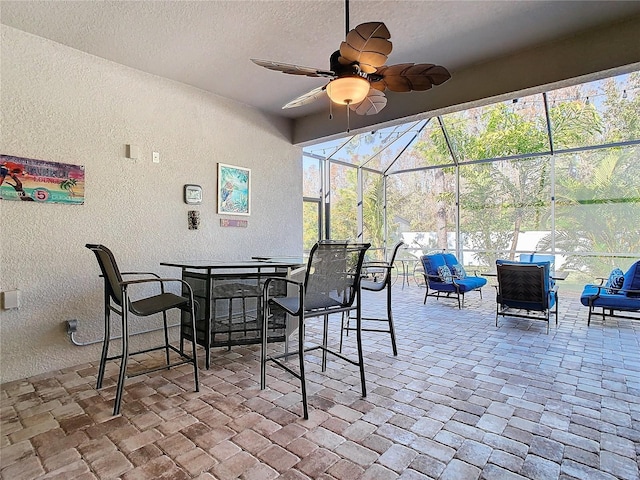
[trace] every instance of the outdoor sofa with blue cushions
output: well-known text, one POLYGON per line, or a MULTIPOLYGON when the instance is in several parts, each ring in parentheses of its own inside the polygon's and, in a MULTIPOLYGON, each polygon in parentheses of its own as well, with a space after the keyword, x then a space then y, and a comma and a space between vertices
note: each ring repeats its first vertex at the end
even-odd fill
POLYGON ((426 291, 424 301, 425 305, 428 296, 433 296, 439 298, 441 293, 449 297, 455 295, 458 302, 458 307, 461 308, 464 304, 464 293, 474 290, 478 290, 482 299, 482 295, 481 288, 488 282, 485 278, 474 275, 468 275, 453 253, 434 253, 422 256, 421 260, 424 270, 424 275, 426 283, 426 291))
POLYGON ((601 314, 604 322, 606 316, 617 318, 623 318, 635 320, 640 320, 640 315, 633 314, 633 312, 640 312, 640 261, 636 261, 623 275, 622 284, 619 281, 620 276, 614 270, 606 283, 602 278, 599 285, 589 284, 585 286, 581 296, 581 303, 589 307, 588 326, 590 323, 592 314, 596 313, 595 308, 602 308, 601 314))

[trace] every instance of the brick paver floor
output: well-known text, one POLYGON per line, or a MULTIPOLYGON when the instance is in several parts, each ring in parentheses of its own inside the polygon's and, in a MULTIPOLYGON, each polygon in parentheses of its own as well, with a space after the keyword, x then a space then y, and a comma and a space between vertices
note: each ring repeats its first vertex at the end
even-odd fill
MULTIPOLYGON (((108 366, 104 389, 95 391, 96 362, 1 385, 1 478, 8 480, 44 478, 67 479, 275 479, 456 479, 640 479, 640 321, 596 319, 586 326, 586 309, 574 298, 560 297, 560 322, 547 333, 543 322, 503 318, 496 329, 494 292, 486 287, 482 301, 475 291, 467 295, 464 310, 458 310, 453 301, 429 299, 426 306, 422 304, 423 290, 413 286, 393 289, 399 356, 393 357, 388 334, 364 333, 368 396, 361 398, 357 368, 331 357, 326 372, 321 372, 319 357, 311 353, 308 363, 309 420, 302 420, 299 382, 277 367, 269 367, 267 389, 259 390, 259 346, 214 349, 211 370, 201 369, 201 392, 193 392, 192 376, 188 366, 137 377, 126 383, 121 416, 111 417, 117 365, 108 366)), ((365 293, 366 311, 379 307, 380 295, 365 293)), ((307 336, 317 338, 319 325, 311 321, 307 336)), ((353 354, 354 335, 349 336, 344 351, 353 354)), ((338 319, 334 319, 332 338, 336 342, 338 319)))

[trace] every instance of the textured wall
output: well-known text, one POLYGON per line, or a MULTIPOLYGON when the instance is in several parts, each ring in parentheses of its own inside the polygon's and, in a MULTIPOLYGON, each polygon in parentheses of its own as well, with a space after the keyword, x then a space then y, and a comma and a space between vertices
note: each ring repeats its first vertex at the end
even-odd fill
MULTIPOLYGON (((94 255, 83 246, 87 243, 102 243, 112 248, 123 270, 155 271, 165 276, 178 276, 178 270, 159 266, 160 261, 194 258, 243 259, 258 254, 298 254, 302 252, 301 150, 291 144, 289 126, 244 105, 106 61, 2 25, 0 94, 1 120, 0 153, 85 166, 86 181, 85 205, 79 206, 0 201, 0 291, 21 289, 23 306, 18 310, 0 311, 0 383, 99 359, 99 345, 80 347, 72 345, 63 326, 67 319, 79 319, 78 341, 102 338, 102 288, 94 255), (215 188, 217 161, 252 168, 252 211, 247 228, 221 228, 215 208, 215 188), (193 207, 183 203, 183 184, 201 184, 204 194, 203 204, 193 207), (187 230, 187 210, 201 210, 200 230, 187 230), (125 144, 139 145, 142 157, 136 160, 125 158, 125 144), (160 152, 160 164, 151 163, 152 151, 160 152)), ((132 331, 158 325, 157 319, 136 319, 132 331)), ((153 334, 134 337, 136 346, 152 341, 153 334)))

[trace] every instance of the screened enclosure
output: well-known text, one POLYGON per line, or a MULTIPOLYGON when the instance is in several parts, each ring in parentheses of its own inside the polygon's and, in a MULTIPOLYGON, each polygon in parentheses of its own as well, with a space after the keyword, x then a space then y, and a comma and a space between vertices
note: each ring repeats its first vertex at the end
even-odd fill
POLYGON ((577 273, 571 277, 578 282, 608 273, 614 265, 625 270, 640 254, 640 71, 407 123, 310 146, 304 149, 304 243, 307 250, 319 239, 328 238, 370 242, 379 258, 401 238, 408 246, 403 255, 413 259, 432 250, 452 250, 465 265, 491 268, 497 258, 517 259, 523 253, 542 252, 555 255, 557 267, 577 273))

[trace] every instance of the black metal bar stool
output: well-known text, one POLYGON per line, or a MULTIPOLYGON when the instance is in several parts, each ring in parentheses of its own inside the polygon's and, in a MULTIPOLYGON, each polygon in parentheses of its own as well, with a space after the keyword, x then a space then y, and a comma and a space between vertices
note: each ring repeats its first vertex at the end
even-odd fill
POLYGON ((87 244, 86 247, 94 252, 98 261, 104 282, 105 332, 96 388, 101 389, 107 361, 120 359, 120 364, 113 415, 119 414, 122 400, 125 379, 136 376, 188 363, 193 364, 195 391, 199 391, 198 368, 197 364, 195 334, 191 342, 192 351, 190 356, 184 353, 182 340, 179 349, 169 343, 168 325, 166 312, 175 308, 190 313, 190 323, 186 326, 195 332, 195 317, 193 293, 188 283, 180 279, 170 278, 161 278, 153 272, 120 272, 114 256, 107 247, 97 244, 87 244), (129 313, 142 317, 162 313, 164 326, 164 345, 133 352, 129 352, 129 313), (127 374, 127 365, 130 356, 149 352, 164 349, 167 364, 127 374), (120 315, 122 323, 122 350, 120 355, 109 356, 111 324, 110 312, 120 315), (160 286, 160 294, 133 300, 129 298, 131 286, 157 282, 160 286), (182 295, 165 292, 165 284, 178 282, 181 286, 182 295), (124 282, 123 275, 147 276, 124 282), (169 355, 173 351, 179 355, 179 359, 172 362, 169 355))

